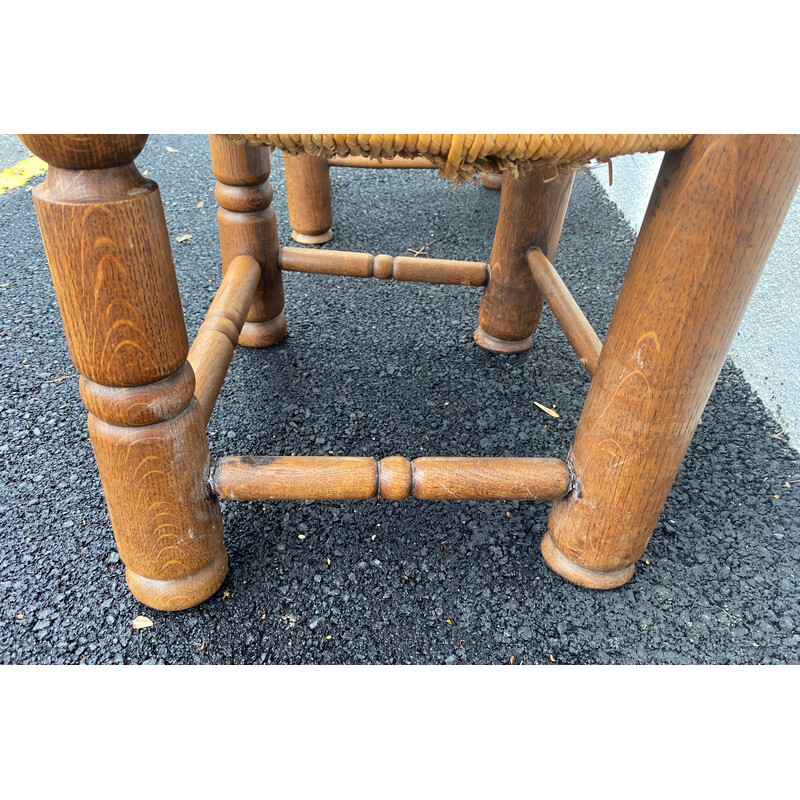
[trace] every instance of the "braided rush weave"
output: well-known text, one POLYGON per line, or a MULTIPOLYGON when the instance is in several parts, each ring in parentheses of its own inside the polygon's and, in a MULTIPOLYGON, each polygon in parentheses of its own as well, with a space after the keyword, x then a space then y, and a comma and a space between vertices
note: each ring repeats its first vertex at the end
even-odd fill
POLYGON ((470 178, 479 172, 496 172, 507 170, 514 175, 536 163, 551 164, 558 169, 573 169, 592 161, 605 162, 616 156, 642 152, 654 152, 682 148, 690 141, 692 135, 644 134, 333 134, 228 134, 234 141, 273 147, 293 155, 301 153, 330 158, 334 157, 363 156, 376 159, 390 159, 394 157, 426 157, 438 167, 442 176, 457 183, 470 178))

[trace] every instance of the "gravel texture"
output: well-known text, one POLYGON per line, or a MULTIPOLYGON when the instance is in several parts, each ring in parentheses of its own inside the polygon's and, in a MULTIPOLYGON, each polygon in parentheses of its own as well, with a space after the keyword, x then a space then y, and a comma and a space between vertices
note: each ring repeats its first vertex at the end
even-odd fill
MULTIPOLYGON (((196 609, 168 614, 147 609, 128 593, 107 514, 33 209, 29 186, 0 195, 0 520, 0 664, 364 664, 670 664, 797 664, 800 656, 800 482, 800 459, 732 363, 727 361, 650 544, 629 585, 603 594, 575 587, 547 570, 539 551, 550 503, 377 501, 222 504, 231 569, 221 590, 196 609), (134 631, 131 622, 142 614, 154 625, 134 631)), ((208 429, 212 458, 230 454, 385 455, 551 455, 565 457, 589 381, 547 310, 530 352, 515 356, 493 356, 472 342, 481 290, 293 274, 284 275, 289 336, 272 350, 238 349, 208 429), (533 402, 557 407, 561 419, 548 418, 533 402)), ((475 184, 452 188, 430 171, 333 170, 335 248, 401 254, 425 244, 430 257, 488 260, 500 196, 475 184)), ((190 338, 195 334, 218 282, 219 257, 208 143, 204 136, 153 135, 137 162, 161 187, 190 338)), ((589 172, 578 174, 556 263, 599 334, 604 335, 635 237, 589 172)), ((273 181, 281 243, 290 244, 281 156, 273 156, 273 181)))

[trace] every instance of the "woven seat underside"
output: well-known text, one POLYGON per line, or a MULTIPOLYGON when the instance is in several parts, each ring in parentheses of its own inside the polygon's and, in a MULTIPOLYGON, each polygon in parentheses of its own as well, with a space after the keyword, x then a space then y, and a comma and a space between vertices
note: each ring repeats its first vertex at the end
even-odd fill
POLYGON ((235 141, 277 148, 292 155, 303 153, 330 158, 334 157, 363 156, 376 159, 426 157, 436 165, 443 177, 459 182, 472 177, 479 172, 497 172, 507 170, 515 174, 536 164, 553 166, 555 170, 574 169, 593 161, 605 162, 614 157, 633 153, 665 151, 685 147, 692 135, 664 134, 337 134, 227 134, 235 141))

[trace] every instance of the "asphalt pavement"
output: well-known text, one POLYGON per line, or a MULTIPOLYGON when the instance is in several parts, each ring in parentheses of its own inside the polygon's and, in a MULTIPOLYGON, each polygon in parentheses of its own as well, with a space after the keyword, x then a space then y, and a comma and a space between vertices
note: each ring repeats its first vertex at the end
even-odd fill
MULTIPOLYGON (((647 550, 630 584, 605 593, 578 588, 549 571, 539 552, 550 503, 406 501, 223 503, 230 572, 219 592, 195 609, 170 614, 149 610, 128 594, 91 450, 75 369, 70 362, 30 195, 37 179, 0 197, 0 664, 797 664, 800 657, 800 487, 800 458, 736 368, 727 360, 647 550), (131 622, 142 614, 154 624, 135 631, 131 622)), ((284 277, 289 336, 268 351, 238 349, 208 428, 212 458, 233 454, 386 455, 566 455, 588 386, 587 377, 547 309, 531 350, 511 357, 486 353, 472 342, 481 290, 288 273, 284 277), (546 416, 532 401, 557 408, 559 419, 546 416)), ((425 248, 419 257, 488 260, 500 195, 472 183, 454 189, 431 171, 332 169, 335 248, 404 255, 425 248)), ((199 135, 152 135, 136 164, 161 186, 190 339, 195 334, 218 283, 220 266, 208 141, 199 135)), ((576 177, 557 260, 558 269, 602 338, 636 237, 589 171, 576 177)), ((281 155, 273 155, 273 181, 281 244, 290 243, 281 155)), ((3 160, 28 155, 15 140, 0 136, 3 160)))

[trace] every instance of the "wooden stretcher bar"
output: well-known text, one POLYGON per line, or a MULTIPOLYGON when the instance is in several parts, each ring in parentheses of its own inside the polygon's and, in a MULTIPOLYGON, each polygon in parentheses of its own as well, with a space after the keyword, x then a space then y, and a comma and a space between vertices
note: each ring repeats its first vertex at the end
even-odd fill
POLYGON ((412 496, 424 500, 547 500, 563 497, 569 490, 572 476, 566 463, 556 458, 503 458, 499 457, 455 458, 421 457, 411 461, 395 455, 378 461, 369 457, 309 456, 229 456, 218 460, 210 481, 215 491, 222 500, 360 500, 378 497, 397 501, 412 496))
POLYGON ((470 286, 484 286, 488 281, 489 270, 487 263, 440 259, 401 257, 393 257, 388 255, 294 247, 282 247, 280 251, 279 264, 284 271, 290 271, 363 278, 374 277, 381 279, 470 286))
POLYGON ((527 252, 526 256, 533 278, 571 346, 589 374, 593 376, 598 366, 602 345, 601 341, 550 261, 539 248, 533 248, 527 252))
POLYGON ((329 166, 377 169, 437 169, 436 164, 424 157, 404 157, 398 156, 388 159, 376 159, 365 156, 347 156, 345 157, 333 157, 328 160, 329 166))
POLYGON ((229 366, 256 289, 261 273, 261 267, 253 257, 243 255, 234 258, 225 272, 218 290, 198 331, 187 358, 195 373, 195 394, 200 404, 205 422, 207 424, 229 366))

